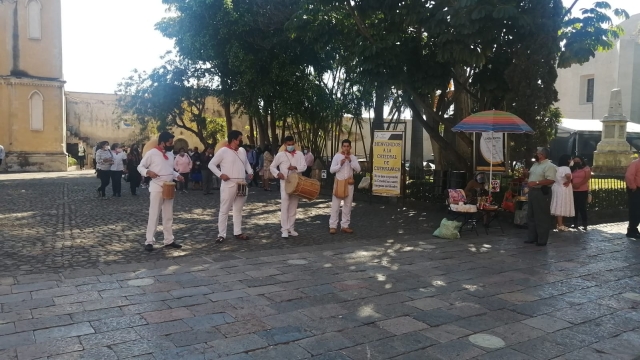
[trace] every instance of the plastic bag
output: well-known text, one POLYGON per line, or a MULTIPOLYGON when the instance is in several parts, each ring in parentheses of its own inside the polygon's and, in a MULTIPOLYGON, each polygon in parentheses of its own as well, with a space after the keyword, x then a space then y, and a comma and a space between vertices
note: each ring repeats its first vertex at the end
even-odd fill
POLYGON ((359 189, 369 189, 370 187, 370 178, 368 177, 363 177, 361 181, 358 186, 359 189))
POLYGON ((445 239, 459 239, 460 237, 459 231, 463 223, 457 221, 449 220, 445 217, 441 222, 440 227, 433 233, 433 237, 434 236, 445 239))

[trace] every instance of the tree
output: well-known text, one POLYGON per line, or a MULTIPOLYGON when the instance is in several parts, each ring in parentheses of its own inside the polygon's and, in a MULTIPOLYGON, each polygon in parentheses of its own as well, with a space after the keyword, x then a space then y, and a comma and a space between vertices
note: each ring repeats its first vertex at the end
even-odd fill
POLYGON ((119 83, 116 92, 119 96, 118 105, 122 113, 129 114, 144 128, 154 125, 159 131, 172 128, 177 128, 185 130, 196 136, 204 146, 217 143, 220 134, 225 132, 225 127, 218 120, 208 117, 206 113, 206 100, 214 94, 213 87, 213 80, 211 68, 205 64, 188 60, 182 57, 173 57, 168 53, 164 58, 166 63, 148 73, 134 70, 132 74, 119 83))

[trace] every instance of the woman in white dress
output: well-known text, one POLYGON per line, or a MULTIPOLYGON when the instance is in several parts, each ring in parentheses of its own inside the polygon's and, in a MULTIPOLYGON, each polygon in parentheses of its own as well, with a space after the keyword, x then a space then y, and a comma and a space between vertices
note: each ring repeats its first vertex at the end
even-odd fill
POLYGON ((570 155, 566 154, 560 157, 558 165, 556 178, 552 188, 551 214, 557 217, 557 231, 566 231, 570 230, 563 224, 563 217, 574 217, 575 213, 573 195, 573 191, 571 184, 572 176, 570 166, 572 166, 572 160, 570 155))

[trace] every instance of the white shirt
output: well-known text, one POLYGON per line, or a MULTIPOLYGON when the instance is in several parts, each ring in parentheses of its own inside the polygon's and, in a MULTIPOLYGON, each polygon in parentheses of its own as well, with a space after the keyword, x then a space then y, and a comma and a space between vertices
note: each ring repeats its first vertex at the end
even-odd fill
POLYGON ((151 180, 149 190, 151 192, 162 192, 162 186, 163 182, 169 182, 178 178, 179 174, 173 170, 174 158, 174 154, 171 152, 164 153, 155 148, 150 150, 146 153, 137 169, 142 176, 147 176, 147 171, 150 170, 156 173, 158 177, 151 180), (163 158, 165 154, 168 159, 163 158))
POLYGON ((344 180, 350 178, 353 174, 353 172, 360 172, 361 168, 357 158, 355 155, 350 155, 351 162, 348 161, 341 165, 341 161, 346 157, 341 153, 337 153, 333 158, 330 168, 330 172, 334 174, 336 179, 340 180, 344 180))
POLYGON ((114 162, 111 167, 111 171, 123 171, 124 169, 124 160, 126 160, 127 156, 128 155, 124 152, 117 153, 117 155, 114 151, 113 156, 113 160, 114 162))
POLYGON ((3 146, 1 144, 0 147, 0 159, 4 159, 5 155, 5 151, 3 146))
POLYGON ((304 156, 302 152, 296 151, 292 154, 286 151, 278 153, 275 157, 270 167, 271 172, 277 179, 277 175, 279 172, 284 175, 285 179, 287 178, 290 172, 288 169, 289 166, 293 166, 297 167, 297 172, 300 173, 304 172, 307 168, 304 156), (280 165, 280 171, 277 170, 280 165))
POLYGON ((243 182, 246 178, 246 174, 253 174, 253 171, 249 162, 244 148, 240 148, 236 151, 227 147, 223 147, 217 152, 207 166, 218 178, 223 174, 227 175, 230 179, 222 182, 222 186, 229 187, 233 187, 239 182, 243 182))

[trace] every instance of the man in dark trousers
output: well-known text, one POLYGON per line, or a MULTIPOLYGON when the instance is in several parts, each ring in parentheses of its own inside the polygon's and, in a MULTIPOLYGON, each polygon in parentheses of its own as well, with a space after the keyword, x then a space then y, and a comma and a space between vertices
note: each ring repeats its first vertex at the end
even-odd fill
POLYGON ((203 194, 206 195, 211 194, 211 192, 214 180, 214 175, 212 171, 208 167, 209 163, 213 157, 215 149, 213 145, 209 145, 206 149, 206 152, 202 153, 200 157, 200 169, 202 173, 202 184, 203 194))
POLYGON ((626 236, 629 238, 640 239, 640 234, 638 227, 640 223, 640 160, 636 159, 628 167, 625 175, 629 204, 629 223, 626 236))
POLYGON ((555 182, 557 168, 548 158, 550 153, 548 148, 538 148, 535 158, 536 161, 528 172, 528 206, 527 210, 528 238, 525 243, 535 244, 538 246, 546 246, 548 241, 549 234, 552 228, 550 208, 551 200, 551 187, 555 182))

